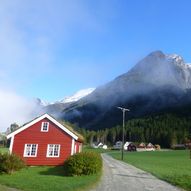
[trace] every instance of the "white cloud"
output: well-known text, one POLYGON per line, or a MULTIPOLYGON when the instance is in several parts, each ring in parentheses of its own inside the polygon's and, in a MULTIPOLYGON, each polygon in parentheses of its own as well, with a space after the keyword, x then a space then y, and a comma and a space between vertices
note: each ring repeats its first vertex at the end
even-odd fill
POLYGON ((42 75, 43 68, 50 71, 55 67, 57 56, 56 51, 64 44, 69 43, 69 39, 76 33, 76 30, 86 30, 99 31, 102 27, 99 21, 91 11, 88 4, 81 1, 74 0, 70 1, 48 1, 44 0, 24 1, 19 0, 11 1, 6 1, 0 0, 0 73, 1 83, 9 78, 8 83, 17 81, 22 84, 25 80, 30 81, 29 76, 42 75), (8 78, 3 78, 2 72, 8 78), (15 74, 20 74, 16 76, 15 74))
POLYGON ((6 130, 6 128, 10 126, 10 124, 14 123, 15 122, 20 125, 21 125, 29 120, 31 120, 34 115, 35 108, 36 106, 34 101, 30 100, 27 99, 19 95, 14 92, 7 90, 0 90, 0 107, 1 105, 0 114, 0 132, 2 132, 6 130))
MULTIPOLYGON (((103 1, 96 2, 95 4, 87 1, 69 0, 57 0, 53 1, 41 0, 26 1, 20 0, 8 1, 0 0, 0 93, 4 92, 1 86, 23 92, 27 95, 35 90, 38 91, 36 87, 41 86, 42 92, 45 87, 42 83, 38 83, 39 81, 47 83, 50 79, 52 86, 58 81, 53 78, 62 78, 59 82, 70 81, 72 74, 78 71, 88 73, 90 77, 97 71, 96 66, 91 63, 83 64, 84 60, 79 58, 79 64, 75 64, 75 68, 69 67, 70 71, 68 71, 71 75, 63 75, 66 69, 60 70, 64 64, 67 69, 66 58, 63 59, 64 55, 68 55, 67 48, 79 32, 84 33, 88 32, 97 33, 102 33, 105 29, 106 23, 105 21, 113 14, 107 14, 107 11, 110 6, 110 3, 102 3, 103 1), (59 76, 55 76, 55 72, 59 73, 59 76), (31 88, 28 93, 29 87, 31 88)), ((72 55, 72 51, 68 59, 70 64, 76 55, 72 55)), ((35 92, 32 96, 38 96, 39 92, 35 92)), ((21 97, 16 94, 12 93, 13 97, 21 97)), ((80 75, 81 78, 86 76, 80 75)))

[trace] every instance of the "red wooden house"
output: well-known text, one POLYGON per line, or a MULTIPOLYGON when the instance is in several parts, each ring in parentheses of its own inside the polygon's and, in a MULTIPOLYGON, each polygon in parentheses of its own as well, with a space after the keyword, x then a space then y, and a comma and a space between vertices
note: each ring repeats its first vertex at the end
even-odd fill
POLYGON ((27 165, 62 165, 63 163, 69 156, 82 150, 82 141, 77 134, 67 128, 52 117, 47 114, 45 114, 37 118, 36 118, 18 129, 7 136, 8 139, 10 139, 10 149, 9 147, 10 152, 20 156, 25 161, 27 165))

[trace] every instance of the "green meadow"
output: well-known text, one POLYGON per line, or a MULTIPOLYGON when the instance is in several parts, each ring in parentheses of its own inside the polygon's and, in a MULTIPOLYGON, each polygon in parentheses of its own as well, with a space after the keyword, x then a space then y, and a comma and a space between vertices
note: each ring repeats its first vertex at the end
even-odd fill
MULTIPOLYGON (((152 174, 161 179, 171 183, 172 184, 178 186, 187 190, 191 191, 191 160, 189 154, 190 150, 185 150, 181 151, 166 151, 144 152, 125 152, 124 157, 124 161, 136 167, 151 173, 152 174)), ((121 160, 121 153, 119 152, 112 152, 114 153, 110 153, 110 155, 117 159, 121 160)))
MULTIPOLYGON (((61 166, 54 167, 46 166, 39 166, 35 167, 27 167, 10 175, 6 174, 0 174, 0 190, 8 191, 9 189, 5 187, 4 186, 15 188, 26 191, 48 191, 52 190, 61 191, 65 190, 70 191, 79 191, 86 190, 94 186, 99 181, 101 174, 102 173, 94 174, 96 175, 82 176, 68 177, 64 175, 63 167, 61 166)), ((9 151, 5 148, 0 148, 0 152, 6 152, 9 151)))
POLYGON ((0 152, 3 153, 8 152, 10 150, 8 148, 0 147, 0 152))
POLYGON ((65 190, 70 191, 84 190, 87 189, 98 181, 100 177, 100 174, 93 175, 89 176, 67 177, 63 175, 63 167, 59 166, 60 167, 29 167, 21 170, 11 175, 7 175, 7 174, 0 175, 0 184, 5 185, 9 187, 15 188, 28 191, 47 191, 52 190, 61 191, 65 190))

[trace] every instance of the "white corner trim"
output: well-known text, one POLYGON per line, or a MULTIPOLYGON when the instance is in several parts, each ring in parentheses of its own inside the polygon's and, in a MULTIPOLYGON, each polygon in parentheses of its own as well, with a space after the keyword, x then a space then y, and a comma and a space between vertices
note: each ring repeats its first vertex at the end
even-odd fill
POLYGON ((22 127, 13 132, 8 135, 7 134, 7 139, 8 139, 19 133, 24 130, 38 122, 45 118, 49 119, 52 122, 65 132, 69 135, 76 140, 78 139, 78 136, 77 136, 72 132, 57 121, 54 118, 47 114, 45 114, 35 119, 22 127))
POLYGON ((10 142, 9 151, 11 155, 13 148, 14 136, 12 136, 10 142))
POLYGON ((71 155, 75 154, 74 153, 75 141, 76 140, 72 139, 71 150, 71 155))

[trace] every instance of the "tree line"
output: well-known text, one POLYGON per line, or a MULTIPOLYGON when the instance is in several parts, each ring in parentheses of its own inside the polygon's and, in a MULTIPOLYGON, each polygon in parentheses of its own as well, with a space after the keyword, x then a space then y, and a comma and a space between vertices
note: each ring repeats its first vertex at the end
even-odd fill
MULTIPOLYGON (((127 120, 124 130, 125 141, 129 141, 137 143, 144 142, 148 143, 149 141, 153 144, 157 144, 161 145, 161 147, 165 148, 169 148, 175 144, 183 144, 187 142, 191 141, 191 116, 184 117, 182 116, 178 116, 174 114, 163 114, 165 115, 151 116, 142 118, 127 120)), ((101 142, 111 146, 115 144, 116 141, 122 140, 122 136, 123 132, 122 128, 122 124, 111 128, 106 128, 102 130, 93 131, 80 128, 78 130, 83 136, 85 140, 85 143, 90 144, 97 142, 101 142)))
MULTIPOLYGON (((183 116, 175 114, 165 114, 161 115, 153 116, 149 116, 142 118, 133 119, 129 120, 127 118, 124 129, 124 133, 125 141, 129 141, 137 143, 143 142, 147 143, 151 142, 153 144, 158 144, 164 148, 169 148, 173 145, 178 144, 182 144, 186 143, 191 142, 191 116, 183 116)), ((85 145, 86 144, 98 143, 101 142, 110 146, 113 146, 116 142, 122 140, 123 131, 122 124, 121 120, 121 124, 114 127, 102 129, 97 131, 93 130, 89 130, 82 128, 76 127, 68 122, 64 124, 70 126, 81 134, 84 138, 85 145)), ((14 123, 7 129, 7 134, 17 129, 18 125, 14 123)), ((6 139, 5 135, 0 135, 0 144, 6 145, 6 139)))

